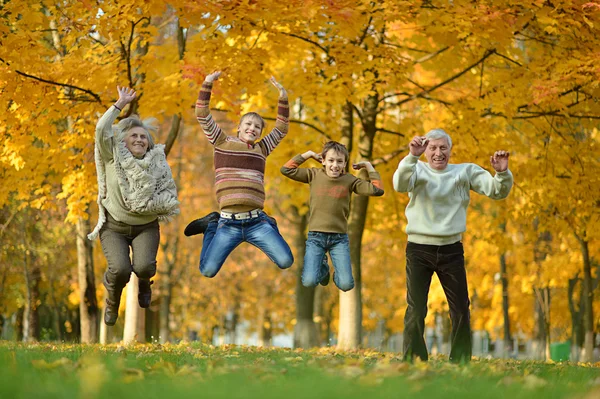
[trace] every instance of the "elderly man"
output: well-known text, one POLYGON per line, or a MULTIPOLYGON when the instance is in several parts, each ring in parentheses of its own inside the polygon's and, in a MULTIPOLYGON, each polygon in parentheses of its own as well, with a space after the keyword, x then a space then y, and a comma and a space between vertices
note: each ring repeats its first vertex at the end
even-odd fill
POLYGON ((479 166, 471 163, 449 164, 452 146, 451 138, 443 129, 433 129, 424 136, 415 136, 409 144, 410 153, 399 164, 393 178, 394 189, 399 192, 408 192, 410 201, 406 208, 408 244, 406 249, 407 307, 404 320, 404 359, 411 362, 415 356, 425 361, 429 358, 423 335, 429 289, 433 273, 437 273, 449 304, 452 325, 450 362, 468 362, 471 358, 471 340, 469 300, 461 234, 466 231, 466 212, 470 199, 470 190, 497 200, 507 198, 513 183, 513 175, 508 169, 509 152, 496 151, 489 161, 496 172, 495 177, 479 166), (424 152, 427 162, 418 162, 419 158, 424 152))

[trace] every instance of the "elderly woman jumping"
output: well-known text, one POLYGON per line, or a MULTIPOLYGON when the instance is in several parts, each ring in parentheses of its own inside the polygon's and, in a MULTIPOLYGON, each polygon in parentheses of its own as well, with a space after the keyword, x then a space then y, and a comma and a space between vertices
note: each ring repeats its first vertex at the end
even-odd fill
POLYGON ((122 291, 128 282, 132 271, 139 277, 138 301, 141 308, 150 307, 152 278, 156 272, 156 258, 160 237, 158 222, 169 218, 179 213, 176 187, 164 151, 164 145, 155 145, 149 132, 157 129, 135 115, 123 119, 116 125, 112 126, 122 109, 136 98, 136 93, 133 89, 118 87, 119 100, 107 110, 97 123, 95 139, 95 157, 98 179, 98 200, 99 212, 98 225, 88 237, 91 241, 99 235, 108 266, 103 281, 108 293, 103 321, 108 325, 114 325, 118 317, 118 312, 122 291), (130 246, 132 255, 130 260, 130 246))

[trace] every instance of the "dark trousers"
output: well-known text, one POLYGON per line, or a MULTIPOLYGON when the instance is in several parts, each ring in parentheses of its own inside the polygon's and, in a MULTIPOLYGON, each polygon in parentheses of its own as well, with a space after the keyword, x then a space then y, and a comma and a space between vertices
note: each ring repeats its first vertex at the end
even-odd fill
POLYGON ((427 314, 427 306, 428 294, 433 273, 437 273, 449 305, 452 324, 450 362, 470 362, 472 348, 471 339, 469 302, 463 247, 461 242, 443 246, 419 244, 408 242, 406 250, 407 300, 408 307, 405 314, 403 339, 404 359, 410 361, 416 356, 425 361, 429 358, 424 338, 425 318, 427 314))
POLYGON ((135 272, 140 281, 148 280, 156 274, 156 259, 160 238, 158 220, 142 225, 130 225, 117 221, 107 212, 107 219, 99 233, 103 251, 108 263, 108 267, 104 275, 103 282, 108 292, 109 299, 114 302, 118 302, 123 289, 129 281, 131 273, 135 272), (130 256, 130 248, 131 246, 132 260, 130 256))

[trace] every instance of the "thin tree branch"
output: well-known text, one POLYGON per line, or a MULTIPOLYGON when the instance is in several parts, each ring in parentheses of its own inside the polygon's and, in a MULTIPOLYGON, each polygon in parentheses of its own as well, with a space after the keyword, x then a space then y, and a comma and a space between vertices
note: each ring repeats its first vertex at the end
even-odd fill
POLYGON ((428 89, 424 90, 419 93, 415 94, 404 100, 400 101, 397 105, 401 105, 417 98, 422 97, 439 88, 457 79, 463 75, 474 67, 485 61, 490 56, 495 53, 495 49, 487 50, 481 59, 470 65, 458 73, 449 78, 442 82, 428 89))
POLYGON ((405 135, 401 133, 389 130, 382 128, 377 128, 376 131, 388 134, 396 135, 401 137, 405 137, 405 135))
POLYGON ((404 152, 409 148, 407 147, 402 147, 390 153, 379 158, 375 159, 370 163, 374 166, 375 166, 388 163, 389 162, 396 157, 404 152))
MULTIPOLYGON (((49 80, 32 75, 23 72, 18 70, 13 70, 19 75, 45 83, 73 89, 81 91, 88 94, 94 98, 97 103, 102 104, 100 97, 95 93, 87 89, 82 88, 74 85, 57 82, 49 80)), ((0 61, 10 66, 10 64, 3 59, 1 57, 0 61)))
MULTIPOLYGON (((289 122, 309 127, 324 136, 328 139, 331 140, 332 138, 324 131, 312 124, 301 120, 291 119, 290 118, 289 122)), ((275 121, 276 119, 277 118, 267 117, 262 117, 263 119, 271 121, 275 121)))
POLYGON ((449 49, 450 47, 451 46, 447 46, 437 51, 427 55, 415 61, 414 60, 414 64, 425 62, 449 49))
POLYGON ((293 37, 311 44, 317 47, 323 51, 329 58, 330 60, 334 60, 334 58, 329 54, 329 50, 320 44, 314 41, 304 37, 291 33, 283 32, 279 32, 282 34, 288 36, 293 37))

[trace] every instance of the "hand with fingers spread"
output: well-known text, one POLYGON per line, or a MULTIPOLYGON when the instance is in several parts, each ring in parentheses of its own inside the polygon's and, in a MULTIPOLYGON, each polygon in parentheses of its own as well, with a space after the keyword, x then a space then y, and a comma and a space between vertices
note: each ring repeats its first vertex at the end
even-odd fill
POLYGON ((287 93, 284 87, 279 83, 278 83, 274 77, 272 77, 271 76, 270 81, 279 91, 279 96, 282 97, 287 97, 287 93))
POLYGON ((415 136, 411 141, 409 144, 409 148, 410 152, 413 156, 418 156, 422 155, 427 147, 428 139, 424 136, 415 136))
POLYGON ((220 76, 222 72, 220 71, 214 71, 206 76, 205 78, 205 82, 211 83, 217 80, 220 76))
POLYGON ((496 151, 493 156, 490 157, 490 161, 492 166, 496 172, 503 172, 507 170, 508 169, 509 157, 509 152, 505 151, 496 151))
POLYGON ((136 98, 136 94, 135 90, 127 87, 123 87, 117 86, 117 90, 119 95, 119 97, 116 103, 115 102, 115 107, 120 110, 122 110, 126 105, 130 103, 136 98))
POLYGON ((359 170, 364 168, 368 171, 370 172, 375 171, 374 167, 372 165, 369 161, 362 161, 352 164, 352 168, 356 170, 359 170))
POLYGON ((308 151, 304 153, 303 152, 302 156, 305 160, 309 160, 307 159, 311 158, 319 162, 322 162, 322 155, 313 151, 308 151))

